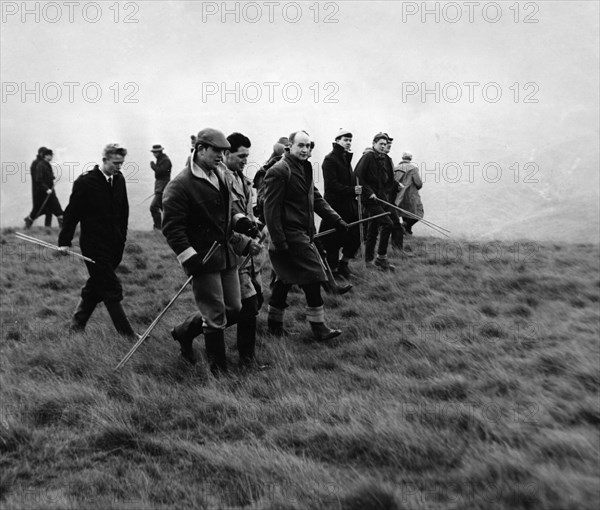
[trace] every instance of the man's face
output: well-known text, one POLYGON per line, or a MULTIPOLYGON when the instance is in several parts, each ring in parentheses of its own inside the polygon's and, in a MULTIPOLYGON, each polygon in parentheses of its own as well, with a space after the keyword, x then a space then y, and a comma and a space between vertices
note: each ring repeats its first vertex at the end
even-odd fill
POLYGON ((310 155, 310 140, 309 136, 304 133, 298 133, 295 138, 293 143, 290 148, 290 154, 296 157, 301 160, 307 160, 310 155))
POLYGON ((232 153, 233 152, 227 151, 225 153, 225 163, 228 168, 233 171, 240 173, 242 173, 247 163, 249 155, 249 148, 245 147, 239 147, 237 151, 232 153))
POLYGON ((153 154, 156 159, 160 158, 159 157, 162 153, 162 151, 153 151, 153 154))
POLYGON ((124 162, 124 156, 120 155, 113 154, 103 159, 103 172, 108 175, 112 176, 118 171, 120 170, 124 162))
POLYGON ((386 148, 388 143, 386 139, 382 138, 372 144, 375 151, 379 153, 384 154, 385 148, 386 148))
POLYGON ((51 162, 53 158, 53 155, 51 154, 47 154, 44 158, 47 162, 51 162))
POLYGON ((388 142, 383 152, 386 154, 389 154, 390 150, 391 152, 392 142, 388 142))
POLYGON ((337 141, 337 143, 343 147, 346 151, 349 151, 351 147, 352 142, 352 138, 347 136, 341 136, 337 141))
POLYGON ((216 148, 210 146, 206 148, 201 147, 197 150, 196 155, 196 163, 203 167, 207 169, 214 170, 217 168, 219 163, 223 161, 224 154, 224 150, 216 148))

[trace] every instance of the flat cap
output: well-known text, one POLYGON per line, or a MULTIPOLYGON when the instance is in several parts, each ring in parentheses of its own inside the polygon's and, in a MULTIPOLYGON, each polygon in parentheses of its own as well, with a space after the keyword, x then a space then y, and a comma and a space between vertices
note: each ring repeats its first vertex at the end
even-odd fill
POLYGON ((217 149, 230 149, 231 147, 224 134, 220 131, 215 129, 209 128, 205 128, 198 132, 197 137, 196 143, 200 143, 205 144, 217 149))
POLYGON ((388 133, 380 132, 376 134, 373 139, 373 143, 374 143, 383 138, 387 140, 389 142, 393 140, 386 134, 388 133))

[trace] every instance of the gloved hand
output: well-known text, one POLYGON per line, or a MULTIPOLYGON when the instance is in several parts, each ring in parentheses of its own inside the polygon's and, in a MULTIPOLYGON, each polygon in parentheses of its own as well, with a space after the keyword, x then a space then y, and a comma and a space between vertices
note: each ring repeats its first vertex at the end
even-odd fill
POLYGON ((249 242, 248 248, 248 252, 251 256, 255 256, 259 254, 263 247, 260 243, 253 239, 249 242))
POLYGON ((51 188, 50 188, 46 191, 47 195, 49 195, 53 193, 53 189, 51 188))
POLYGON ((196 253, 182 263, 183 268, 185 272, 188 276, 197 275, 200 273, 203 266, 202 262, 202 258, 196 253))
POLYGON ((69 247, 67 246, 59 246, 58 249, 59 254, 63 256, 67 256, 70 254, 68 253, 69 247))
POLYGON ((259 231, 255 223, 251 221, 248 217, 242 215, 235 224, 234 229, 237 232, 246 235, 250 237, 255 238, 259 236, 259 231))
POLYGON ((405 187, 404 186, 402 183, 398 182, 395 183, 395 188, 396 192, 398 192, 405 187))
POLYGON ((335 226, 336 232, 340 234, 344 234, 348 232, 349 228, 349 225, 342 219, 340 219, 336 224, 335 226))

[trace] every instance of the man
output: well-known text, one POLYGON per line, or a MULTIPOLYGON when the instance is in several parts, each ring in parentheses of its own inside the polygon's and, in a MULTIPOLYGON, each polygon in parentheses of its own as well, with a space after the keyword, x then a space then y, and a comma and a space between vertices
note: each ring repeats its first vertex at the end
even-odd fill
POLYGON ((253 180, 253 186, 257 191, 257 197, 256 204, 254 208, 254 216, 258 218, 264 224, 264 215, 263 211, 264 197, 264 188, 263 183, 267 170, 282 158, 285 151, 289 146, 289 141, 287 137, 280 137, 273 147, 273 152, 267 161, 256 173, 253 180))
POLYGON ((32 163, 30 168, 32 181, 32 188, 33 208, 29 215, 24 219, 25 223, 25 229, 30 229, 36 219, 41 215, 45 215, 45 226, 51 227, 52 215, 57 216, 59 227, 62 227, 64 213, 56 195, 54 188, 54 183, 55 177, 50 163, 53 158, 53 151, 45 147, 40 147, 36 158, 32 163))
MULTIPOLYGON (((340 129, 335 138, 332 151, 324 157, 322 166, 324 181, 324 198, 346 223, 351 223, 358 220, 358 204, 356 197, 362 193, 362 187, 356 184, 356 180, 351 165, 353 154, 350 150, 352 142, 352 134, 349 130, 340 129)), ((353 228, 343 235, 335 233, 323 237, 322 242, 327 254, 327 260, 333 272, 347 279, 350 277, 349 261, 354 257, 360 245, 359 228, 353 228), (340 248, 342 252, 342 258, 339 260, 340 248)), ((333 226, 326 221, 322 221, 320 231, 330 230, 333 226)))
MULTIPOLYGON (((398 213, 395 209, 391 208, 389 209, 390 215, 390 219, 392 220, 393 224, 391 236, 391 242, 393 247, 401 252, 403 256, 412 256, 405 252, 404 251, 404 230, 399 217, 398 213)), ((388 143, 383 153, 386 155, 386 165, 392 168, 392 172, 394 172, 394 164, 389 154, 392 147, 393 138, 390 138, 388 134, 384 133, 388 138, 388 143)), ((394 197, 400 192, 401 185, 396 179, 396 189, 391 193, 389 202, 393 202, 394 197)))
MULTIPOLYGON (((366 150, 356 166, 355 174, 363 188, 363 194, 366 198, 363 203, 368 217, 387 212, 377 199, 388 201, 396 188, 390 159, 385 153, 390 138, 383 132, 374 135, 372 149, 366 150)), ((387 215, 368 222, 367 237, 365 244, 365 258, 368 266, 374 266, 382 270, 392 271, 396 268, 388 262, 387 255, 387 250, 393 226, 393 220, 387 215), (374 262, 375 250, 378 234, 379 240, 376 259, 374 262)))
POLYGON ((293 284, 298 284, 305 293, 307 305, 307 315, 314 337, 318 340, 326 340, 338 336, 342 332, 325 326, 323 302, 320 291, 321 283, 328 281, 313 241, 315 230, 313 218, 314 211, 342 232, 347 232, 348 226, 344 221, 327 203, 314 186, 312 165, 308 161, 311 144, 310 136, 304 130, 290 134, 290 150, 284 154, 284 157, 267 171, 264 182, 265 190, 264 211, 266 223, 271 239, 269 255, 277 277, 273 287, 269 305, 268 322, 269 331, 276 335, 284 334, 283 323, 287 294, 293 284))
MULTIPOLYGON (((420 217, 424 217, 424 211, 423 206, 419 192, 423 184, 419 174, 418 167, 412 163, 413 154, 409 152, 404 152, 401 163, 395 168, 394 173, 395 179, 402 184, 402 188, 396 197, 395 204, 399 207, 420 217)), ((407 234, 412 235, 412 228, 419 220, 405 215, 403 218, 403 224, 407 234)))
POLYGON ((163 233, 187 275, 193 276, 192 285, 194 297, 199 313, 194 313, 172 331, 173 338, 180 343, 182 354, 187 361, 194 363, 193 338, 204 331, 206 353, 211 372, 216 376, 227 372, 224 332, 226 326, 235 323, 241 308, 240 286, 237 271, 237 255, 242 255, 253 249, 250 238, 235 232, 248 233, 254 238, 257 234, 255 225, 245 216, 236 216, 232 209, 231 188, 219 166, 223 159, 224 150, 232 148, 223 133, 215 129, 207 128, 198 133, 194 150, 183 171, 168 184, 164 191, 163 210, 163 233), (215 241, 219 243, 218 248, 205 265, 201 262, 215 241))
POLYGON ((129 210, 125 179, 120 171, 127 153, 126 149, 116 144, 109 144, 103 149, 102 167, 96 166, 90 171, 78 177, 74 183, 69 203, 65 211, 63 225, 58 242, 60 249, 65 251, 71 244, 77 224, 80 223, 80 246, 82 254, 92 259, 94 263, 85 261, 90 276, 81 292, 81 299, 73 316, 70 327, 71 331, 83 331, 98 302, 104 302, 117 332, 133 338, 134 333, 121 305, 123 297, 122 286, 115 272, 122 259, 127 233, 129 210))
POLYGON ((161 215, 162 211, 162 198, 164 189, 170 180, 171 174, 172 164, 168 156, 163 152, 164 148, 160 145, 153 145, 151 151, 156 159, 156 162, 151 162, 150 165, 155 174, 154 197, 150 205, 150 211, 153 221, 153 228, 161 231, 162 223, 161 215))
MULTIPOLYGON (((256 326, 256 318, 263 301, 261 285, 261 264, 257 257, 251 257, 246 265, 238 271, 240 283, 242 306, 237 323, 237 346, 239 354, 239 364, 241 368, 261 367, 255 360, 256 326)), ((250 140, 242 134, 236 132, 228 136, 227 140, 231 147, 225 151, 225 173, 232 190, 232 207, 235 214, 248 217, 254 219, 252 211, 252 182, 242 173, 248 161, 251 144, 250 140)), ((256 240, 252 240, 250 250, 253 254, 261 250, 261 246, 256 240)))

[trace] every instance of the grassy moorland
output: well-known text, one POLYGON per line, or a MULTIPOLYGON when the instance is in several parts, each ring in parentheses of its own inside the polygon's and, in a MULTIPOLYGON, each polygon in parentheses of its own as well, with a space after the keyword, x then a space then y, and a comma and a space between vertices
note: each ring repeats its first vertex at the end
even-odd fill
MULTIPOLYGON (((311 342, 301 293, 292 292, 287 317, 291 336, 280 340, 267 335, 265 309, 259 317, 259 357, 272 361, 273 369, 244 376, 233 370, 230 377, 214 380, 202 362, 193 367, 182 362, 168 329, 194 308, 190 290, 184 293, 150 338, 120 372, 112 370, 132 344, 115 334, 104 307, 97 308, 85 334, 67 334, 66 327, 86 275, 83 263, 18 241, 10 229, 2 232, 1 321, 2 404, 0 433, 2 509, 212 509, 235 508, 274 509, 591 509, 599 506, 599 292, 598 246, 521 243, 467 244, 424 238, 410 239, 415 258, 393 260, 399 268, 393 276, 358 268, 352 294, 325 297, 329 322, 345 331, 342 337, 324 345, 311 342)), ((132 231, 120 271, 126 295, 124 305, 136 330, 142 333, 186 279, 160 234, 132 231)), ((237 360, 234 328, 227 333, 232 366, 237 360)), ((39 229, 30 233, 53 243, 57 236, 39 229)))

